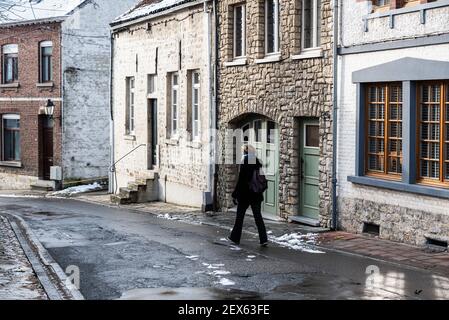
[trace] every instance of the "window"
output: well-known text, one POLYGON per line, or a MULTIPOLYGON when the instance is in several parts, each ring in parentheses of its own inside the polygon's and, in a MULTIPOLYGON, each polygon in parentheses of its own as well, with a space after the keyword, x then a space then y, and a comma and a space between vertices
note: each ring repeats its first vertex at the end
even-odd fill
POLYGON ((192 139, 196 141, 199 137, 200 125, 199 118, 199 114, 200 92, 200 76, 199 72, 192 72, 191 77, 192 75, 191 83, 192 81, 192 139))
POLYGON ((266 54, 275 53, 279 52, 279 0, 265 0, 265 50, 266 54))
POLYGON ((418 146, 419 150, 418 154, 419 158, 418 165, 419 179, 422 182, 439 183, 449 183, 449 87, 447 83, 424 83, 419 86, 418 98, 419 100, 419 114, 418 121, 419 139, 418 146))
POLYGON ((52 81, 52 62, 53 46, 51 41, 45 41, 40 43, 40 81, 41 83, 50 82, 52 81))
POLYGON ((243 57, 246 55, 246 20, 245 22, 246 17, 245 6, 243 5, 238 5, 233 8, 234 13, 233 30, 233 41, 234 47, 233 51, 234 55, 234 58, 243 57))
POLYGON ((178 132, 179 100, 179 77, 178 73, 172 73, 171 76, 171 108, 170 113, 171 117, 170 121, 171 127, 171 136, 176 136, 178 132))
POLYGON ((155 93, 157 89, 156 85, 156 75, 152 74, 149 74, 147 78, 147 94, 153 94, 155 93))
POLYGON ((302 0, 302 49, 316 48, 320 46, 321 22, 321 0, 302 0))
POLYGON ((374 5, 379 6, 383 6, 390 5, 390 0, 374 0, 373 3, 374 5))
POLYGON ((20 161, 21 157, 20 136, 20 115, 3 115, 2 118, 2 154, 2 161, 20 161))
POLYGON ((3 72, 2 77, 4 85, 5 84, 13 83, 18 81, 18 44, 11 44, 9 45, 4 45, 2 48, 2 52, 3 72))
POLYGON ((370 84, 367 88, 367 163, 367 173, 372 174, 389 175, 392 177, 402 175, 402 84, 398 84, 370 84))
POLYGON ((126 81, 127 82, 126 87, 126 134, 130 135, 134 134, 135 128, 135 78, 133 77, 128 77, 126 81))

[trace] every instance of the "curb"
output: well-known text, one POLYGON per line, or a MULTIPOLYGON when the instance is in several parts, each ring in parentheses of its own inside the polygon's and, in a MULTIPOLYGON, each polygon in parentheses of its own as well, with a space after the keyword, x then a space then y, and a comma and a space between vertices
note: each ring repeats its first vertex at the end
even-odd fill
POLYGON ((84 300, 84 298, 80 291, 74 286, 68 278, 59 264, 55 261, 33 233, 27 223, 20 217, 14 214, 3 212, 0 215, 6 216, 24 251, 47 295, 50 300, 84 300))

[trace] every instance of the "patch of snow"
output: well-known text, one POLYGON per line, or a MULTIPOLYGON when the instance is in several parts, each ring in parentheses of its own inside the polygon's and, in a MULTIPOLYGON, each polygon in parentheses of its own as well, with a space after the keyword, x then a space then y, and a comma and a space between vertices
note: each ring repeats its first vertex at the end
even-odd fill
POLYGON ((235 282, 232 281, 226 278, 220 278, 218 282, 216 282, 224 286, 230 286, 235 285, 235 282))
POLYGON ((325 252, 312 248, 316 241, 318 234, 312 233, 305 234, 295 233, 291 233, 289 234, 285 234, 279 237, 270 237, 271 241, 280 245, 284 247, 290 248, 294 250, 297 250, 310 253, 323 253, 325 252))
POLYGON ((157 215, 157 218, 161 218, 169 220, 178 220, 178 218, 171 216, 167 213, 165 214, 161 214, 157 215))
POLYGON ((267 233, 268 235, 273 234, 273 231, 268 231, 267 233))
POLYGON ((241 248, 237 246, 232 246, 231 244, 231 250, 236 251, 238 251, 243 250, 241 248))
POLYGON ((194 261, 198 260, 199 256, 195 255, 191 255, 193 256, 186 256, 186 258, 194 261))
POLYGON ((135 19, 153 14, 165 10, 169 9, 173 7, 181 5, 185 3, 191 2, 194 0, 162 0, 158 2, 145 5, 139 5, 139 4, 123 14, 115 19, 112 23, 118 23, 127 21, 135 19))
POLYGON ((248 255, 247 258, 252 259, 256 258, 256 256, 252 255, 248 255))
POLYGON ((69 197, 73 195, 83 193, 100 190, 102 189, 102 187, 99 183, 95 182, 95 183, 87 185, 84 185, 72 187, 59 191, 54 192, 49 195, 51 196, 62 196, 69 197))
POLYGON ((211 273, 211 274, 215 276, 227 275, 231 273, 230 272, 225 270, 216 270, 211 273))

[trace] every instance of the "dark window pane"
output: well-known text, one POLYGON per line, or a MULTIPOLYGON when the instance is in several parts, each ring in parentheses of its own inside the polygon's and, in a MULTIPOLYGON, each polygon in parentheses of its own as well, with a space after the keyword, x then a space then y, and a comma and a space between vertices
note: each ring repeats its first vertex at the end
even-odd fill
POLYGON ((304 0, 303 3, 304 8, 303 9, 303 38, 304 36, 303 42, 304 48, 309 48, 313 47, 313 39, 312 41, 313 35, 313 11, 312 7, 313 3, 313 0, 304 0))
POLYGON ((267 42, 266 47, 267 53, 273 53, 275 50, 275 0, 267 0, 266 3, 266 33, 267 31, 266 40, 267 42))
POLYGON ((305 135, 306 133, 306 146, 309 147, 319 147, 319 126, 317 125, 307 125, 305 135))
POLYGON ((243 6, 239 6, 235 8, 235 26, 234 24, 235 30, 235 55, 236 57, 241 56, 243 56, 243 40, 244 42, 243 35, 243 23, 244 25, 243 18, 243 6))

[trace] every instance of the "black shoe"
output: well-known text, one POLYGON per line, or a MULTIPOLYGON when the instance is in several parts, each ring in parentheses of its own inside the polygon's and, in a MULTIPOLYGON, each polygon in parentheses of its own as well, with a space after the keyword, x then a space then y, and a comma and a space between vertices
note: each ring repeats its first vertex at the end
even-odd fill
POLYGON ((228 237, 226 238, 234 244, 237 245, 239 245, 239 242, 237 242, 231 239, 229 235, 228 237))
POLYGON ((262 243, 259 245, 262 247, 267 247, 268 245, 268 241, 266 241, 262 243))

